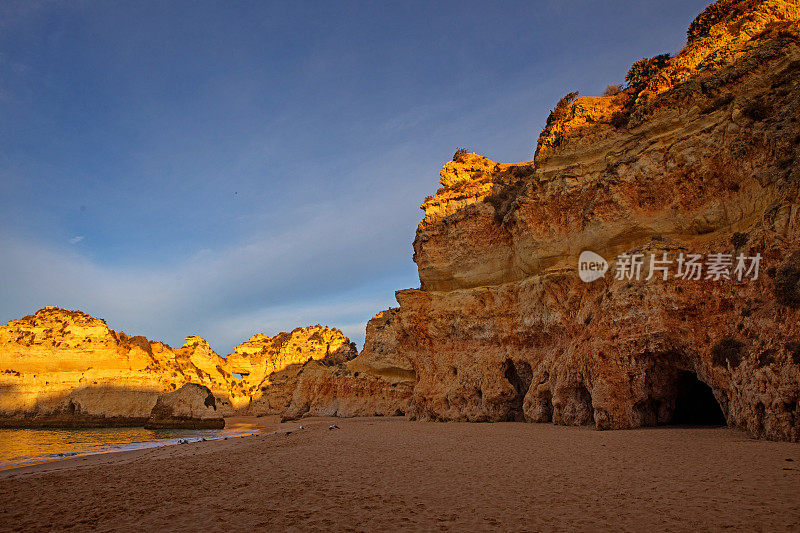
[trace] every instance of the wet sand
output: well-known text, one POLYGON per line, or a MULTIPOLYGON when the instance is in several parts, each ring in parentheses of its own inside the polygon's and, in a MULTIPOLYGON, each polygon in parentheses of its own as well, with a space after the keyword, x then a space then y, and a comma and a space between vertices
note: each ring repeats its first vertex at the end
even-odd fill
POLYGON ((274 418, 260 418, 261 435, 70 459, 0 472, 0 530, 172 530, 199 528, 210 531, 244 531, 259 527, 302 530, 600 530, 657 531, 720 530, 800 530, 800 444, 757 441, 728 428, 672 428, 598 432, 591 429, 520 423, 481 424, 408 422, 401 418, 317 419, 281 424, 274 418), (332 422, 340 426, 339 431, 327 429, 332 422))

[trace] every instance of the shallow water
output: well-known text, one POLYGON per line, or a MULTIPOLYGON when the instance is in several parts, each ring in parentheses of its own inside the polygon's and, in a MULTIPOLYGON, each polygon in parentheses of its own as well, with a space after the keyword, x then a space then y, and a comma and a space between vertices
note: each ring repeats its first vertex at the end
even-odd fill
POLYGON ((151 430, 141 427, 119 428, 85 428, 81 429, 69 428, 31 429, 0 429, 0 469, 16 466, 60 459, 68 457, 177 444, 182 439, 190 441, 219 439, 253 432, 253 428, 237 424, 234 428, 217 430, 171 430, 167 429, 151 430))

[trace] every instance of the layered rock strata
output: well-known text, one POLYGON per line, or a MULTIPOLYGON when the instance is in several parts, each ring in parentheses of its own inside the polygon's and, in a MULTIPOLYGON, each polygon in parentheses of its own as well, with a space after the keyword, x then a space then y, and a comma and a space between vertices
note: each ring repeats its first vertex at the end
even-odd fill
POLYGON ((227 357, 228 367, 231 371, 239 374, 243 377, 234 387, 240 393, 250 399, 245 412, 252 415, 282 414, 289 405, 300 375, 311 362, 324 360, 327 365, 342 363, 357 356, 357 350, 354 344, 338 330, 317 325, 306 328, 297 328, 291 332, 279 334, 271 338, 260 333, 236 347, 233 354, 227 357))
POLYGON ((283 416, 288 419, 304 416, 394 416, 405 415, 410 408, 411 395, 416 381, 416 375, 411 362, 399 348, 395 321, 397 309, 389 309, 378 314, 369 321, 366 328, 366 340, 364 348, 358 356, 346 362, 338 363, 329 360, 315 361, 306 365, 298 376, 290 403, 283 416))

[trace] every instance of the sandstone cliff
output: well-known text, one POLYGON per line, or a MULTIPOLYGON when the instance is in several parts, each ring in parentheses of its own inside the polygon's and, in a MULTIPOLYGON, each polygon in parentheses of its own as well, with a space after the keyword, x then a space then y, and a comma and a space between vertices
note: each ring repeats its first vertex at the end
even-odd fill
POLYGON ((291 399, 291 403, 283 414, 288 419, 302 416, 389 416, 404 415, 409 410, 411 395, 417 378, 411 362, 399 348, 395 321, 396 309, 391 309, 380 313, 370 320, 366 329, 367 336, 364 348, 358 356, 344 363, 325 360, 306 365, 298 377, 291 399))
MULTIPOLYGON (((540 137, 534 161, 503 165, 477 155, 460 153, 440 171, 441 188, 421 205, 425 215, 418 228, 413 250, 422 288, 397 291, 398 310, 392 310, 392 358, 407 360, 414 391, 406 410, 414 418, 480 421, 521 420, 611 428, 721 421, 767 439, 800 440, 800 234, 798 191, 800 184, 800 51, 798 2, 769 0, 715 3, 692 23, 689 43, 677 57, 661 56, 638 62, 629 72, 629 87, 614 96, 580 98, 570 94, 554 109, 540 137), (673 272, 646 280, 651 256, 662 259, 665 252, 673 261, 682 254, 761 256, 760 275, 741 279, 679 279, 673 272), (612 262, 606 277, 584 284, 577 275, 578 256, 584 249, 594 251, 612 262), (616 279, 619 254, 643 254, 642 279, 616 279)), ((359 388, 349 369, 361 356, 348 365, 300 383, 291 407, 297 412, 323 401, 325 414, 342 413, 338 406, 354 399, 349 387, 359 388)), ((380 375, 379 365, 366 364, 357 379, 380 375)), ((375 342, 377 332, 368 330, 367 346, 375 342)))
POLYGON ((440 173, 441 188, 425 201, 413 248, 421 287, 396 292, 399 308, 385 311, 369 321, 365 346, 360 355, 339 332, 308 328, 270 338, 258 335, 240 346, 221 364, 203 340, 192 336, 180 350, 108 330, 104 323, 78 313, 61 325, 49 309, 0 329, 0 412, 17 419, 67 415, 141 417, 153 407, 156 396, 192 380, 208 386, 226 409, 259 414, 284 411, 286 416, 401 414, 423 419, 485 421, 518 420, 622 429, 672 423, 723 422, 763 438, 800 441, 800 99, 800 8, 795 0, 723 0, 709 7, 690 26, 688 46, 675 57, 658 56, 635 63, 628 75, 629 87, 612 96, 577 98, 571 93, 556 106, 540 136, 533 161, 504 165, 475 154, 458 154, 440 173), (644 279, 665 253, 673 262, 680 256, 760 258, 760 270, 740 279, 730 268, 723 277, 680 278, 676 269, 644 279), (578 256, 589 249, 611 262, 605 276, 586 284, 577 275, 578 256), (625 256, 642 258, 640 279, 616 274, 625 256), (119 383, 135 384, 132 391, 115 388, 119 383))
POLYGON ((214 410, 217 415, 280 413, 289 405, 302 363, 310 360, 327 358, 328 363, 341 363, 356 355, 355 348, 339 330, 317 326, 302 328, 270 338, 265 335, 257 335, 236 348, 235 353, 225 358, 216 354, 205 340, 197 336, 188 336, 183 347, 174 349, 165 344, 111 330, 104 321, 79 312, 49 307, 0 328, 0 426, 90 426, 143 425, 150 417, 160 395, 174 391, 189 383, 207 387, 215 400, 214 410), (233 373, 242 373, 243 379, 237 379, 233 373))
MULTIPOLYGON (((5 424, 39 425, 56 424, 79 425, 106 425, 143 423, 149 416, 159 394, 178 388, 183 383, 207 379, 209 374, 191 363, 191 348, 186 348, 177 354, 166 345, 111 330, 104 321, 76 311, 67 311, 56 308, 45 308, 32 315, 11 322, 0 330, 0 410, 5 424)), ((214 353, 195 356, 213 358, 214 353)))
POLYGON ((341 363, 356 357, 357 351, 355 345, 338 330, 317 325, 306 328, 297 328, 289 333, 282 333, 272 337, 261 334, 253 336, 250 340, 237 346, 232 354, 227 357, 228 364, 231 371, 241 374, 242 380, 236 384, 236 390, 250 399, 245 412, 256 415, 282 414, 290 403, 299 375, 307 365, 313 361, 325 360, 328 364, 341 363))

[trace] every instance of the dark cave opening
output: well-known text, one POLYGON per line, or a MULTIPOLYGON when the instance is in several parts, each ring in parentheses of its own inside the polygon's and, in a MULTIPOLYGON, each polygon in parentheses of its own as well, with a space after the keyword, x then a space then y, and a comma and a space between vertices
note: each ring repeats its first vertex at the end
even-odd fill
POLYGON ((588 415, 580 423, 584 425, 593 425, 595 422, 593 404, 591 394, 586 386, 582 385, 578 390, 578 399, 579 405, 583 406, 583 412, 588 415))
POLYGON ((699 380, 695 372, 681 371, 678 376, 676 383, 676 390, 677 394, 671 423, 675 425, 710 426, 726 426, 726 420, 723 412, 713 393, 711 387, 699 380))
POLYGON ((505 360, 503 366, 504 376, 509 383, 513 386, 515 393, 511 403, 507 417, 507 421, 524 421, 523 404, 524 400, 532 381, 532 369, 529 363, 520 360, 516 365, 511 358, 505 360))

